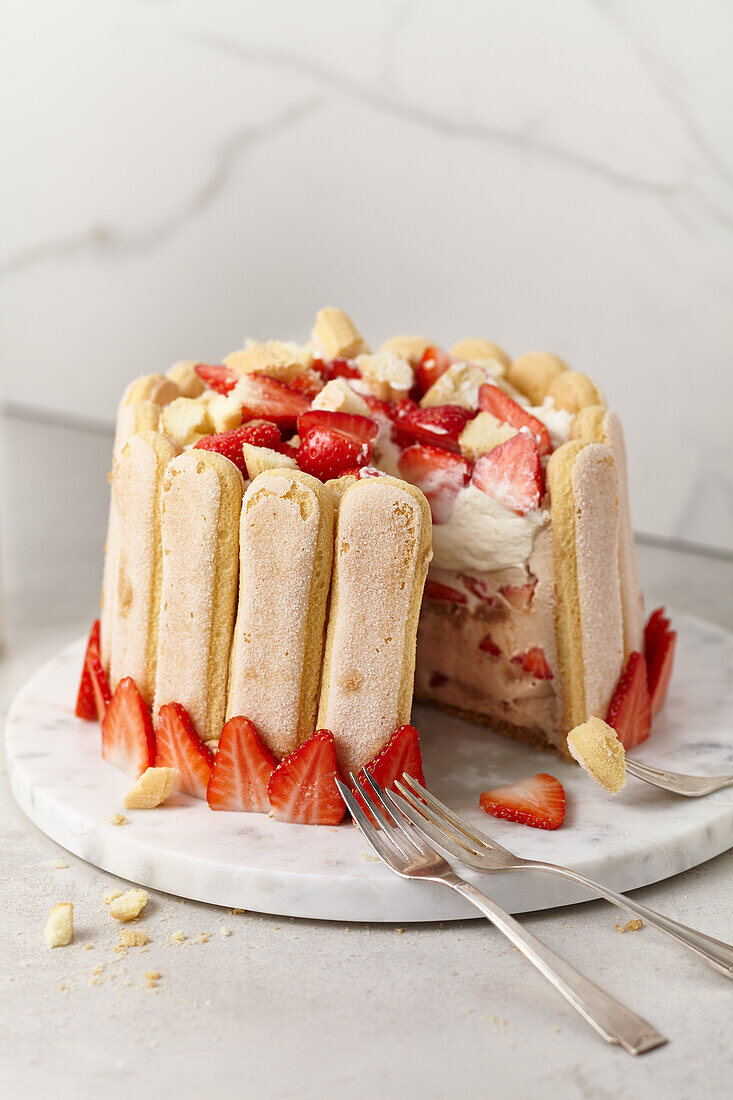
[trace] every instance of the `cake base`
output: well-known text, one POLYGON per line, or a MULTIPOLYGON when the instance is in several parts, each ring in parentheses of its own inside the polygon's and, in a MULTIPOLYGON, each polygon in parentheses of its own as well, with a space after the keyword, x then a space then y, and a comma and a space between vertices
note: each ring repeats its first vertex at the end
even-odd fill
POLYGON ((530 746, 539 751, 548 752, 571 764, 576 764, 569 752, 549 742, 541 731, 519 726, 475 712, 440 702, 434 699, 427 699, 417 695, 417 702, 434 708, 470 723, 486 727, 495 733, 530 746))
MULTIPOLYGON (((40 669, 18 693, 7 718, 7 747, 11 786, 18 804, 39 828, 71 852, 104 870, 153 889, 209 903, 297 917, 374 922, 442 921, 477 916, 477 911, 440 885, 401 880, 376 860, 354 826, 316 827, 283 824, 260 815, 211 812, 205 803, 176 794, 165 807, 151 811, 126 811, 126 825, 109 824, 132 780, 101 759, 99 726, 76 719, 73 709, 85 642, 79 640, 40 669)), ((520 856, 565 864, 618 890, 630 890, 679 873, 729 848, 733 842, 733 788, 698 800, 680 798, 634 780, 616 797, 596 787, 580 768, 432 708, 417 705, 413 717, 422 734, 426 777, 436 795, 520 856), (543 770, 556 775, 566 788, 568 809, 565 825, 553 833, 486 817, 476 806, 481 791, 543 770)), ((733 773, 733 738, 729 730, 733 702, 733 636, 693 618, 675 618, 679 651, 669 699, 649 741, 634 751, 634 758, 676 770, 706 774, 733 773)), ((592 895, 567 882, 536 872, 484 875, 465 870, 464 874, 510 912, 525 912, 588 900, 592 895)))

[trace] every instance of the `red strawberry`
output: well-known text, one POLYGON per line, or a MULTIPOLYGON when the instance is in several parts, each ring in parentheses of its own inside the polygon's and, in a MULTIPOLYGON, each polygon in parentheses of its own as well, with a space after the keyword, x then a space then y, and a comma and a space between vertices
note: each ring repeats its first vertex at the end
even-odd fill
POLYGON ((565 792, 559 781, 547 773, 541 773, 526 778, 512 784, 484 792, 480 795, 480 806, 487 814, 533 827, 551 830, 559 828, 563 823, 565 816, 565 792))
POLYGON ((645 658, 642 654, 634 652, 630 654, 624 670, 619 680, 611 700, 606 718, 606 722, 613 727, 624 748, 628 750, 645 740, 649 735, 651 724, 651 705, 647 681, 647 671, 645 658))
POLYGON ((99 649, 88 652, 86 660, 86 666, 89 672, 92 691, 94 698, 97 719, 101 722, 105 716, 112 700, 112 693, 106 675, 102 666, 99 649))
POLYGON ((383 472, 372 466, 365 466, 363 467, 354 467, 344 470, 340 473, 339 477, 353 476, 361 479, 371 477, 387 476, 383 472))
POLYGON ((124 677, 118 684, 102 723, 102 757, 136 779, 155 762, 156 746, 150 713, 141 696, 132 677, 124 677))
MULTIPOLYGON (((394 784, 405 773, 425 785, 418 729, 410 725, 403 725, 397 729, 386 744, 372 759, 366 766, 374 779, 385 789, 395 789, 394 784)), ((366 787, 366 781, 360 773, 358 778, 361 785, 366 787)))
POLYGON ((523 585, 505 585, 499 588, 499 593, 514 610, 526 610, 531 604, 537 583, 535 580, 523 585))
POLYGON ((521 668, 535 679, 540 680, 549 680, 553 678, 553 674, 546 660, 543 650, 539 647, 533 647, 524 653, 516 655, 511 658, 512 663, 521 668))
POLYGON ((287 384, 290 389, 296 392, 303 394, 311 400, 322 388, 322 384, 316 375, 312 372, 298 375, 290 379, 287 384))
POLYGON ((425 393, 451 365, 453 361, 451 356, 440 348, 430 345, 423 354, 416 370, 416 383, 421 395, 425 393))
POLYGON ((467 604, 467 598, 465 593, 436 581, 428 580, 425 585, 424 592, 425 598, 432 601, 441 602, 448 602, 458 604, 467 604))
POLYGON ((207 789, 207 799, 212 810, 223 810, 268 813, 270 808, 268 796, 268 782, 277 764, 277 760, 261 740, 253 723, 245 717, 232 717, 223 728, 207 789))
POLYGON ((644 650, 648 667, 651 663, 654 653, 665 634, 669 633, 670 621, 665 614, 665 608, 659 607, 651 613, 646 624, 644 634, 644 650))
POLYGON ((349 360, 342 358, 336 358, 332 360, 327 360, 315 359, 313 363, 314 368, 321 374, 326 382, 338 377, 348 378, 361 378, 359 369, 349 360))
POLYGON ((285 758, 273 771, 268 784, 268 796, 275 817, 282 821, 313 825, 336 825, 342 820, 345 810, 345 805, 336 786, 337 764, 333 734, 327 730, 319 730, 301 746, 285 758))
POLYGON ((488 653, 492 657, 498 658, 502 656, 502 652, 499 646, 495 643, 490 634, 486 634, 480 641, 478 647, 480 651, 488 653))
POLYGON ((297 461, 300 468, 324 481, 339 477, 345 469, 367 465, 372 457, 373 443, 379 429, 374 421, 366 417, 322 410, 310 410, 299 417, 298 430, 301 440, 297 461))
POLYGON ((652 718, 656 715, 663 705, 665 700, 671 676, 677 635, 675 631, 665 633, 658 644, 648 666, 648 688, 650 696, 652 718))
POLYGON ((469 575, 462 574, 461 579, 470 592, 477 598, 489 606, 495 605, 497 601, 494 593, 490 588, 486 581, 469 575))
POLYGON ((437 524, 447 522, 451 517, 457 495, 464 486, 468 484, 470 473, 470 464, 465 458, 437 447, 415 444, 406 448, 399 457, 398 465, 401 476, 422 490, 430 505, 433 522, 437 524))
POLYGON ((497 419, 519 430, 525 426, 535 438, 540 456, 551 454, 552 448, 550 436, 545 425, 495 385, 486 383, 479 387, 479 409, 490 413, 497 419))
POLYGON ((279 453, 295 460, 297 460, 298 448, 287 442, 279 442, 272 448, 279 453))
POLYGON ((281 428, 293 428, 299 416, 310 406, 308 397, 265 375, 252 373, 239 376, 237 382, 236 399, 241 401, 244 419, 262 418, 271 421, 281 428))
POLYGON ((520 432, 477 460, 472 477, 472 483, 494 500, 521 515, 538 508, 544 490, 542 469, 537 444, 529 433, 520 432))
POLYGON ((203 437, 196 442, 195 448, 217 452, 232 461, 240 470, 245 478, 248 474, 242 451, 242 444, 247 443, 260 447, 273 448, 281 442, 280 429, 274 424, 264 420, 252 420, 237 428, 203 437))
POLYGON ((180 774, 176 789, 205 801, 214 758, 210 750, 202 743, 185 708, 180 703, 168 703, 160 708, 155 732, 156 746, 155 765, 177 768, 180 774))
POLYGON ((368 406, 372 415, 377 422, 391 423, 394 418, 394 406, 369 394, 358 394, 361 398, 368 406))
POLYGON ((89 655, 96 654, 99 658, 100 634, 100 623, 97 619, 92 625, 85 654, 75 708, 76 716, 86 720, 95 720, 98 718, 91 675, 88 665, 89 655))
POLYGON ((460 454, 459 438, 467 422, 476 417, 476 412, 456 405, 445 405, 422 408, 407 399, 398 404, 395 410, 395 422, 399 431, 400 440, 407 442, 416 442, 428 444, 460 454))
POLYGON ((228 395, 242 376, 235 371, 223 365, 215 365, 199 363, 194 368, 201 381, 209 388, 221 394, 228 395))

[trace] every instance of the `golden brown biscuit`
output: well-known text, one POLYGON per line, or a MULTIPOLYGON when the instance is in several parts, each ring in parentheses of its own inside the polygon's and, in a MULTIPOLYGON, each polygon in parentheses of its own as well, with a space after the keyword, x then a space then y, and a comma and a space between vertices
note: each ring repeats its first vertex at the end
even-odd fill
POLYGON ((600 406, 604 404, 603 398, 597 386, 588 376, 578 372, 568 370, 560 373, 552 380, 547 395, 553 399, 556 408, 564 409, 576 415, 584 406, 600 406))
POLYGON ((557 376, 568 369, 567 364, 559 357, 547 351, 535 351, 524 354, 510 364, 507 370, 508 381, 521 393, 525 395, 533 406, 540 406, 549 392, 550 385, 557 376))
POLYGON ((499 346, 487 340, 478 338, 468 338, 455 343, 449 353, 456 358, 464 361, 479 360, 492 360, 501 364, 506 371, 511 366, 511 360, 507 353, 499 346))

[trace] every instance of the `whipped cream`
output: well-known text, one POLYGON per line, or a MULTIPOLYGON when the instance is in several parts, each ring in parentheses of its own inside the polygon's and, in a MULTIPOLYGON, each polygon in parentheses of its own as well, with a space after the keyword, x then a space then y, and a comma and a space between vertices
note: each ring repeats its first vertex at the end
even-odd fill
POLYGON ((541 508, 521 516, 498 503, 474 485, 469 485, 458 494, 450 522, 433 526, 433 564, 435 568, 459 571, 468 570, 483 572, 525 565, 531 555, 536 535, 549 521, 549 512, 541 508))
POLYGON ((553 449, 569 441, 574 414, 564 409, 556 408, 551 397, 547 397, 541 406, 528 406, 527 411, 541 421, 547 428, 551 438, 553 449))

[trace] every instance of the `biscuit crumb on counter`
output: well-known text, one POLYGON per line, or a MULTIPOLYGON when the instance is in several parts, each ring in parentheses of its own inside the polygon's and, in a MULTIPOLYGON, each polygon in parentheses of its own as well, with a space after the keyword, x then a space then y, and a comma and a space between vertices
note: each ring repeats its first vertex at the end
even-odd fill
POLYGON ((142 947, 150 942, 148 934, 144 931, 131 928, 122 928, 120 931, 120 945, 126 948, 133 947, 142 947))
POLYGON ((147 987, 150 988, 157 988, 157 983, 161 976, 160 972, 156 970, 147 970, 144 975, 147 987))
POLYGON ((624 933, 628 931, 636 931, 641 930, 644 926, 644 922, 640 919, 636 918, 628 921, 625 925, 619 924, 614 925, 617 932, 624 933))
POLYGON ((219 930, 220 935, 223 937, 230 937, 232 933, 230 929, 226 927, 222 926, 219 930))
POLYGON ((72 941, 74 932, 73 917, 73 904, 69 902, 55 904, 51 909, 44 928, 44 941, 49 948, 53 948, 67 945, 72 941))
POLYGON ((58 859, 53 862, 54 869, 67 869, 69 865, 62 859, 58 859))
POLYGON ((106 892, 103 896, 103 900, 104 904, 108 906, 111 905, 114 900, 118 898, 122 895, 123 891, 118 889, 112 888, 106 892))
POLYGON ((113 918, 120 921, 128 921, 138 917, 147 902, 147 894, 144 890, 135 888, 124 893, 117 895, 110 905, 110 913, 113 918))
POLYGON ((186 936, 182 930, 179 930, 171 934, 171 941, 175 944, 182 944, 186 940, 186 936))
POLYGON ((112 825, 118 826, 122 825, 126 823, 127 819, 124 814, 117 812, 111 815, 108 822, 112 825))
POLYGON ((153 809, 163 804, 174 790, 180 774, 177 769, 168 767, 148 767, 138 779, 134 785, 123 798, 124 807, 130 809, 153 809))

